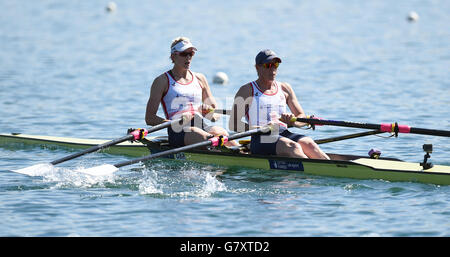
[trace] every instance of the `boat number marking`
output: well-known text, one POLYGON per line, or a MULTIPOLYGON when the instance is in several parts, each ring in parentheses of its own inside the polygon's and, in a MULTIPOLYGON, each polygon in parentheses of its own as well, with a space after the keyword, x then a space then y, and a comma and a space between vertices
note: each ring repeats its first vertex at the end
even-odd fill
POLYGON ((304 171, 304 168, 302 162, 281 161, 279 161, 281 160, 269 160, 270 167, 271 169, 290 170, 304 171))
MULTIPOLYGON (((185 154, 181 152, 181 153, 170 154, 163 157, 164 158, 171 159, 182 160, 186 160, 186 158, 185 154)), ((151 154, 155 154, 156 153, 161 152, 161 150, 150 150, 151 154)))
POLYGON ((185 154, 181 152, 182 153, 178 153, 174 154, 174 159, 180 160, 184 160, 186 159, 185 154))

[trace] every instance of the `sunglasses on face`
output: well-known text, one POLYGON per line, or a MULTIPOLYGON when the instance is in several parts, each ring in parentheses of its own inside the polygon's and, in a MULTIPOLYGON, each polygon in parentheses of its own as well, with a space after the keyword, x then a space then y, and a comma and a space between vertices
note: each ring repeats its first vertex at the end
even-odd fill
POLYGON ((278 62, 274 62, 276 63, 266 63, 262 64, 263 67, 267 69, 269 69, 273 67, 276 68, 278 68, 280 63, 278 62))
POLYGON ((193 51, 191 52, 179 52, 178 55, 184 57, 189 56, 191 57, 195 55, 195 52, 193 51))

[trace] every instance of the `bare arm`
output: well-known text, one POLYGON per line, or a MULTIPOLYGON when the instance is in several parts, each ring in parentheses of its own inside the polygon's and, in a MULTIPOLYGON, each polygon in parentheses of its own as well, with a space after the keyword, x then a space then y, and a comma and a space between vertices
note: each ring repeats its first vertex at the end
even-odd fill
POLYGON ((169 120, 163 118, 156 115, 163 95, 166 91, 168 86, 167 79, 164 74, 158 77, 154 80, 150 91, 150 95, 149 99, 147 103, 145 119, 147 125, 155 126, 169 120))
POLYGON ((248 111, 250 105, 252 100, 251 88, 251 84, 246 84, 239 89, 235 96, 234 101, 231 112, 229 123, 229 129, 233 131, 240 132, 246 131, 250 129, 248 124, 242 121, 242 119, 248 111))
MULTIPOLYGON (((214 97, 213 96, 206 78, 203 74, 199 73, 195 73, 195 75, 199 81, 202 88, 202 100, 203 104, 206 104, 207 106, 215 109, 217 107, 217 103, 214 97)), ((220 115, 216 114, 210 114, 205 116, 207 118, 212 121, 216 121, 219 119, 220 115)))
POLYGON ((286 98, 286 102, 292 113, 297 117, 306 117, 306 116, 303 109, 298 101, 298 100, 290 84, 286 83, 282 83, 282 89, 285 94, 286 98))
MULTIPOLYGON (((282 90, 286 97, 286 102, 291 111, 293 115, 294 116, 298 118, 304 118, 307 116, 306 115, 302 107, 298 101, 294 91, 293 90, 290 84, 286 83, 281 83, 282 90)), ((299 127, 307 125, 308 124, 297 122, 296 122, 292 125, 299 127)), ((291 122, 285 121, 286 123, 290 123, 291 122)))

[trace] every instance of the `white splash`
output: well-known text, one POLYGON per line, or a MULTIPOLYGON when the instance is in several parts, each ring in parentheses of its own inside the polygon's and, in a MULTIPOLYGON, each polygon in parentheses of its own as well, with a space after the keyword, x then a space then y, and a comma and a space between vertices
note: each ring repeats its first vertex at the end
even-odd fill
POLYGON ((203 193, 200 195, 206 196, 210 196, 216 192, 225 191, 227 190, 226 185, 221 182, 214 176, 212 176, 209 172, 205 172, 206 176, 205 174, 204 180, 205 182, 200 192, 203 193))
POLYGON ((106 176, 111 175, 115 172, 119 170, 118 168, 113 165, 108 164, 104 164, 104 165, 97 166, 89 168, 79 168, 74 171, 94 176, 106 176))
MULTIPOLYGON (((44 182, 52 182, 56 183, 56 187, 74 186, 77 187, 89 187, 93 185, 100 184, 106 182, 114 183, 114 177, 113 173, 109 172, 104 172, 97 167, 103 167, 101 166, 96 167, 95 171, 100 170, 97 174, 90 169, 86 169, 83 167, 78 167, 75 169, 56 167, 48 163, 45 164, 39 164, 35 165, 25 168, 17 170, 11 170, 14 172, 34 177, 42 177, 44 182)), ((107 167, 108 171, 112 168, 107 167)))
POLYGON ((200 197, 202 198, 209 197, 215 193, 221 191, 226 191, 227 189, 223 183, 217 179, 217 177, 210 172, 196 169, 184 169, 179 172, 168 171, 163 169, 150 169, 144 168, 144 177, 139 182, 139 194, 159 194, 170 197, 180 197, 184 198, 189 197, 200 197))
POLYGON ((139 182, 139 193, 142 194, 163 194, 163 191, 158 183, 157 179, 158 177, 156 172, 152 170, 144 172, 144 178, 142 178, 139 182))

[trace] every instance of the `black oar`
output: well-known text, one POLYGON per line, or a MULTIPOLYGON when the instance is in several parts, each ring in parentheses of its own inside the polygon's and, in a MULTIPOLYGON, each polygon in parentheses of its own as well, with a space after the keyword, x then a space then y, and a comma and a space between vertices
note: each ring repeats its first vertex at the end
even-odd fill
POLYGON ((208 112, 213 112, 219 114, 227 115, 231 115, 231 110, 221 109, 209 109, 208 112))
MULTIPOLYGON (((96 145, 89 148, 83 151, 69 155, 65 157, 56 160, 44 165, 54 165, 76 158, 86 154, 112 146, 128 140, 138 140, 143 138, 149 133, 155 132, 162 129, 166 128, 174 124, 180 123, 183 119, 177 119, 160 124, 152 127, 148 129, 136 129, 132 131, 127 135, 120 138, 109 141, 102 144, 96 145)), ((26 174, 31 170, 41 167, 44 164, 34 165, 29 167, 17 170, 12 170, 15 172, 26 174)))
POLYGON ((147 134, 161 130, 167 128, 173 124, 178 124, 182 119, 176 119, 178 120, 168 121, 163 123, 152 127, 148 129, 136 129, 132 131, 127 135, 120 138, 109 141, 99 145, 94 146, 85 150, 84 151, 67 156, 51 162, 50 163, 54 165, 61 163, 65 161, 73 159, 86 154, 112 146, 126 141, 143 139, 147 134))
POLYGON ((160 152, 139 158, 131 160, 118 163, 113 165, 107 164, 94 167, 82 170, 77 170, 80 172, 93 175, 104 175, 111 174, 118 170, 118 168, 136 163, 153 159, 161 157, 168 155, 190 150, 197 148, 222 145, 228 141, 229 141, 249 136, 259 134, 266 133, 270 131, 270 127, 269 126, 234 134, 228 137, 216 137, 197 143, 165 151, 160 152))
POLYGON ((377 130, 383 132, 387 132, 394 133, 398 136, 398 133, 407 133, 428 135, 450 137, 450 131, 442 130, 428 129, 411 127, 406 125, 398 125, 398 123, 394 123, 390 124, 387 123, 379 124, 362 123, 343 121, 325 120, 321 119, 301 118, 296 118, 296 121, 306 123, 313 125, 327 125, 336 126, 357 128, 377 130))

